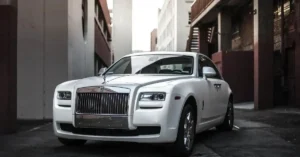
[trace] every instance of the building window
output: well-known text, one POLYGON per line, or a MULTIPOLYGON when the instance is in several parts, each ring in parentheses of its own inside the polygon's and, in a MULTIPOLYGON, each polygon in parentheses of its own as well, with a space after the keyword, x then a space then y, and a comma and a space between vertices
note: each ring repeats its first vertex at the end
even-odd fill
POLYGON ((189 19, 188 24, 191 24, 191 12, 189 12, 189 19))
POLYGON ((88 14, 87 16, 88 12, 87 14, 88 8, 88 1, 86 0, 82 0, 82 25, 83 37, 86 42, 87 32, 87 26, 88 14))
POLYGON ((95 2, 95 14, 98 19, 99 11, 99 7, 97 1, 97 0, 95 2))

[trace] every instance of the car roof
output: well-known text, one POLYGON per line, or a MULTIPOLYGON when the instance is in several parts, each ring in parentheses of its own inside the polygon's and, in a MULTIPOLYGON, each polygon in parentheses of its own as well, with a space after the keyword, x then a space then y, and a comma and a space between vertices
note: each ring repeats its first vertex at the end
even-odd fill
POLYGON ((177 55, 181 55, 196 56, 197 54, 201 54, 202 53, 192 52, 182 52, 166 51, 154 51, 150 52, 142 52, 134 53, 124 56, 125 57, 132 56, 147 55, 156 55, 154 54, 161 55, 163 54, 174 55, 172 54, 177 55))

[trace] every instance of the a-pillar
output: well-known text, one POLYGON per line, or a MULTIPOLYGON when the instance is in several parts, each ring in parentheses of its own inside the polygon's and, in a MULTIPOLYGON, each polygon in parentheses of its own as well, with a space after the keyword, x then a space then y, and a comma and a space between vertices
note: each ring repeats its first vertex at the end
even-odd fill
POLYGON ((232 27, 231 16, 229 12, 230 11, 223 10, 218 13, 218 50, 219 52, 231 50, 232 46, 232 27))
POLYGON ((295 47, 295 81, 295 89, 296 105, 300 107, 300 81, 299 83, 300 77, 300 61, 299 63, 300 57, 300 0, 296 0, 295 3, 296 14, 295 17, 296 30, 295 47))
POLYGON ((205 25, 201 25, 198 27, 199 33, 199 52, 205 55, 209 55, 208 52, 208 40, 207 42, 208 36, 207 37, 208 32, 207 27, 203 26, 205 25))
POLYGON ((254 59, 254 99, 255 109, 265 109, 273 107, 273 63, 274 43, 273 38, 274 40, 273 30, 274 26, 273 5, 273 0, 254 0, 254 59))

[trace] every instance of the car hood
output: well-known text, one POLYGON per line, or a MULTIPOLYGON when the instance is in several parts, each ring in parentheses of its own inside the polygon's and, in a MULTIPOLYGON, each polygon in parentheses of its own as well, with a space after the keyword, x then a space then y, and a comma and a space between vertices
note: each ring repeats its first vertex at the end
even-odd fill
POLYGON ((105 77, 101 76, 98 76, 86 78, 78 80, 69 81, 61 84, 58 86, 65 87, 74 87, 78 88, 82 87, 93 86, 105 85, 110 86, 131 86, 148 85, 157 83, 168 82, 180 79, 188 78, 191 76, 165 75, 110 75, 105 77))
POLYGON ((98 77, 92 77, 83 79, 78 82, 83 84, 87 83, 94 82, 100 85, 100 84, 111 85, 117 85, 126 84, 130 85, 137 84, 135 85, 147 84, 152 83, 170 81, 187 77, 185 76, 175 76, 173 75, 169 76, 165 76, 147 75, 111 75, 113 76, 109 76, 103 77, 104 76, 98 77))

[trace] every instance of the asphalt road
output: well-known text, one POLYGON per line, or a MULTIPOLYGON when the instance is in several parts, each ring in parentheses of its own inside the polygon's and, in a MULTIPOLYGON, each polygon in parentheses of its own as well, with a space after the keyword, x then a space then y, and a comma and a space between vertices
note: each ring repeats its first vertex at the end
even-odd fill
MULTIPOLYGON (((265 116, 265 120, 256 115, 248 112, 236 111, 236 118, 235 125, 237 126, 232 132, 219 132, 213 129, 200 134, 197 136, 196 145, 193 155, 195 157, 264 157, 300 157, 300 146, 297 141, 298 140, 290 141, 294 138, 299 137, 300 131, 300 125, 285 126, 283 127, 276 123, 272 124, 273 120, 272 116, 261 115, 261 117, 265 116), (290 134, 294 134, 297 136, 291 138, 290 134)), ((52 129, 52 124, 50 123, 40 127, 25 131, 12 135, 0 136, 0 157, 161 157, 166 156, 166 151, 162 148, 158 146, 152 145, 129 143, 106 143, 90 141, 84 147, 68 147, 61 145, 53 134, 52 129)), ((300 115, 297 117, 300 123, 300 115)))

